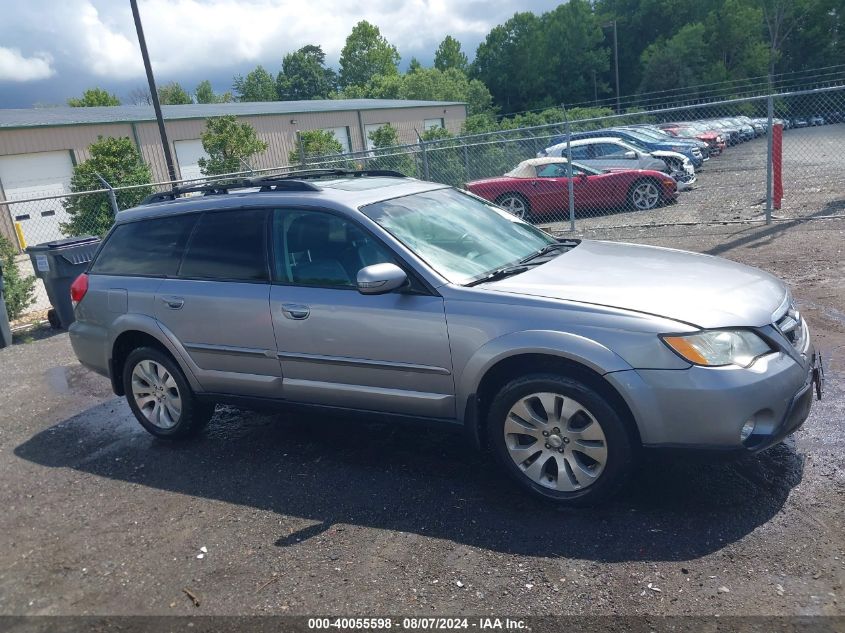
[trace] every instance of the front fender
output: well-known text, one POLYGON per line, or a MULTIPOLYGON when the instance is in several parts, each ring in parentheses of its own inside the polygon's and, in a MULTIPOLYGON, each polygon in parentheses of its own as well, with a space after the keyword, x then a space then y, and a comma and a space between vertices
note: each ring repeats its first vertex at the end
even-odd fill
POLYGON ((488 342, 474 353, 456 378, 457 412, 463 422, 466 414, 468 399, 478 392, 479 385, 485 374, 499 362, 511 357, 528 354, 539 354, 558 357, 581 364, 601 375, 611 372, 633 369, 627 362, 607 347, 593 340, 576 334, 549 330, 525 330, 504 335, 488 342))

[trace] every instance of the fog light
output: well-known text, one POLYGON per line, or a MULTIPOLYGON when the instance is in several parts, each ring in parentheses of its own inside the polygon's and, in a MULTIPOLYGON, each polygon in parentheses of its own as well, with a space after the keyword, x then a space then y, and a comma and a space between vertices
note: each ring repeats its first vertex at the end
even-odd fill
POLYGON ((744 443, 752 434, 755 428, 756 422, 755 416, 747 420, 743 426, 740 433, 740 440, 744 443))

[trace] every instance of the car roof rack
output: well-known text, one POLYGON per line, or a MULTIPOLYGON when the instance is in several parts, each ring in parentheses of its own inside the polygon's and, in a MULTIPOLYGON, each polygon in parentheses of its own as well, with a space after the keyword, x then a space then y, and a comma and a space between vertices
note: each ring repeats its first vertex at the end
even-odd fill
POLYGON ((178 187, 174 187, 168 191, 151 194, 140 203, 142 205, 174 200, 183 195, 201 192, 204 196, 226 194, 230 191, 236 189, 259 188, 259 192, 278 191, 320 191, 319 187, 306 181, 335 176, 340 177, 391 177, 406 178, 405 174, 391 170, 377 170, 314 169, 295 171, 276 175, 228 181, 217 183, 204 183, 178 187))

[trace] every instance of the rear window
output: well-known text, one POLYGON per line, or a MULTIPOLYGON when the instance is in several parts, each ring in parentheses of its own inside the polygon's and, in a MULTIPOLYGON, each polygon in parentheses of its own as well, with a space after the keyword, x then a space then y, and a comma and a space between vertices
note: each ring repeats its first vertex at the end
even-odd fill
POLYGON ((92 273, 115 275, 129 275, 159 277, 176 276, 184 248, 196 220, 196 215, 181 215, 177 216, 138 221, 117 226, 104 244, 91 270, 92 273))
POLYGON ((265 226, 267 211, 262 209, 255 209, 205 213, 196 228, 188 246, 179 274, 182 278, 248 281, 267 281, 268 277, 265 240, 266 230, 265 226))

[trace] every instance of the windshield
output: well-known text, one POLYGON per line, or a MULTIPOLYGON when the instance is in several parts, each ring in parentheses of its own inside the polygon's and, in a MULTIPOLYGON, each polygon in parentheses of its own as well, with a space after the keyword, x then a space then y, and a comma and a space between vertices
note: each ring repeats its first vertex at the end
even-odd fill
POLYGON ((518 263, 548 245, 558 243, 553 237, 480 199, 454 189, 448 188, 419 193, 362 206, 361 211, 400 241, 433 269, 452 283, 464 284, 481 279, 497 269, 518 263))

